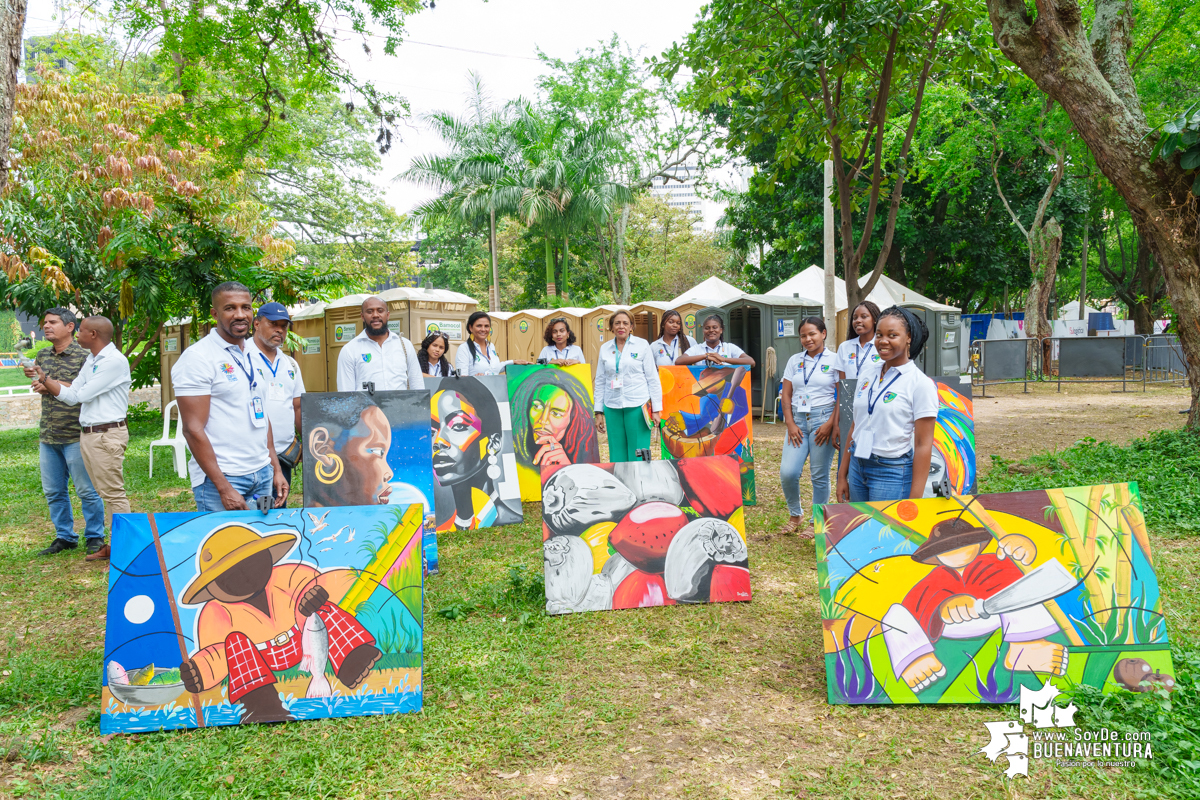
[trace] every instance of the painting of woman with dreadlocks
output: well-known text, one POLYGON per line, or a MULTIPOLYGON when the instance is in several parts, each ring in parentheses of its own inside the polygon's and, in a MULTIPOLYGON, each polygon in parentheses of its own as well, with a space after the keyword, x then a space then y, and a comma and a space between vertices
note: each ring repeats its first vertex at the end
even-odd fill
POLYGON ((997 494, 819 506, 815 517, 828 697, 830 703, 1011 703, 1019 701, 1021 685, 1038 690, 1048 681, 1062 688, 1076 684, 1135 691, 1175 686, 1167 632, 1137 485, 1126 483, 997 494))

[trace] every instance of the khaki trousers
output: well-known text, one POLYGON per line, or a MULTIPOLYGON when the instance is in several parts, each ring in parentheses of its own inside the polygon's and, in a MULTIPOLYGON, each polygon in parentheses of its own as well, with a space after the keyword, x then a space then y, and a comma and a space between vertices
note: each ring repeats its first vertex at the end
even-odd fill
POLYGON ((96 433, 83 433, 80 440, 81 452, 86 469, 98 494, 103 498, 107 527, 111 533, 113 513, 131 513, 124 485, 123 462, 129 439, 128 427, 119 427, 96 433))

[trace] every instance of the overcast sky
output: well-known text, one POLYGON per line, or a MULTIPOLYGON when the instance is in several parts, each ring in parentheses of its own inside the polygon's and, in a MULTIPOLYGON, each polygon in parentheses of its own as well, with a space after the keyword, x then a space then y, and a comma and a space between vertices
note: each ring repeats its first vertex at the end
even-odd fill
MULTIPOLYGON (((359 76, 408 99, 413 118, 400 126, 401 139, 384 159, 384 170, 377 180, 397 210, 404 212, 428 196, 430 192, 391 179, 406 168, 413 156, 438 150, 439 140, 420 128, 417 118, 433 110, 462 111, 470 71, 478 72, 495 98, 502 101, 522 95, 533 98, 542 65, 536 58, 537 47, 553 57, 570 58, 579 50, 617 34, 645 56, 657 54, 688 33, 704 0, 488 0, 438 0, 436 8, 408 17, 404 43, 394 58, 382 55, 382 39, 371 39, 372 57, 363 52, 360 41, 344 33, 341 51, 359 76)), ((47 34, 59 29, 53 0, 29 0, 26 36, 47 34)))

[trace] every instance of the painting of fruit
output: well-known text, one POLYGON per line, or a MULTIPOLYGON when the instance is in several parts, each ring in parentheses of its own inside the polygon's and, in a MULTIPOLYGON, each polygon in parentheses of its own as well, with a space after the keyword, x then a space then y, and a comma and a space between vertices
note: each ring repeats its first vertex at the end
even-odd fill
POLYGON ((664 461, 599 464, 548 465, 542 468, 543 500, 544 572, 548 614, 716 602, 749 602, 751 591, 739 465, 733 456, 707 456, 664 461))

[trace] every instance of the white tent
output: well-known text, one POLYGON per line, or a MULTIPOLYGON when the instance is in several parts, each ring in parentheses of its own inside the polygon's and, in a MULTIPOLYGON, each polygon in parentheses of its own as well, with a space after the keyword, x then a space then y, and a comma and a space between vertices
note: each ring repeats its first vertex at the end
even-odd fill
MULTIPOLYGON (((1060 307, 1059 312, 1059 318, 1063 319, 1078 320, 1079 301, 1075 300, 1060 307)), ((1101 313, 1096 309, 1085 305, 1084 310, 1084 321, 1086 322, 1090 314, 1095 313, 1101 313)))
MULTIPOLYGON (((798 296, 819 299, 823 304, 824 292, 824 270, 814 264, 767 292, 768 295, 786 297, 798 296)), ((895 300, 880 281, 867 298, 877 304, 881 309, 895 304, 895 300)), ((837 311, 847 310, 845 282, 841 279, 835 277, 835 303, 837 311)))
POLYGON ((961 313, 961 309, 931 299, 913 290, 886 276, 881 274, 877 286, 883 286, 888 293, 894 298, 896 304, 917 303, 931 307, 936 311, 952 313, 961 313))
POLYGON ((740 295, 742 291, 717 277, 713 276, 681 294, 670 301, 669 306, 674 306, 692 302, 711 302, 715 305, 719 305, 740 295))

